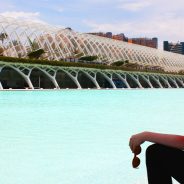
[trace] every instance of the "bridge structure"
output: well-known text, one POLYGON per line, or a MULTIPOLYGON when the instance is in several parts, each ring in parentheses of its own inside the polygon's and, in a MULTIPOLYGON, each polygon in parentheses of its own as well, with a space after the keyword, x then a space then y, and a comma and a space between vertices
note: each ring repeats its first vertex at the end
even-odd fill
POLYGON ((180 75, 176 75, 155 73, 139 72, 116 70, 104 70, 92 68, 74 67, 69 67, 55 66, 35 64, 11 63, 0 61, 0 89, 38 89, 121 89, 144 88, 184 88, 184 76, 180 75))
MULTIPOLYGON (((84 33, 79 33, 69 29, 38 23, 0 16, 0 55, 4 56, 20 58, 28 58, 29 53, 36 50, 43 49, 44 53, 41 57, 41 59, 54 60, 61 61, 78 56, 97 56, 95 63, 110 65, 118 61, 128 61, 136 64, 162 68, 164 72, 173 72, 177 73, 184 70, 184 56, 155 49, 106 38, 101 37, 84 33)), ((76 67, 67 67, 22 63, 7 63, 0 59, 0 89, 19 88, 25 88, 32 89, 41 88, 45 89, 84 88, 94 88, 98 89, 105 88, 119 89, 130 88, 184 88, 184 79, 182 75, 176 75, 156 73, 150 73, 116 70, 104 70, 92 68, 76 67)))

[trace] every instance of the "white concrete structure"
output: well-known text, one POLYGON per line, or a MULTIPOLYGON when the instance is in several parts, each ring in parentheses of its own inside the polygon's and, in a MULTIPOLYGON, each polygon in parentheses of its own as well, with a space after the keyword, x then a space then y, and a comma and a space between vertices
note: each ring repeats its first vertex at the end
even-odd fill
POLYGON ((172 71, 177 72, 184 69, 184 56, 182 55, 172 53, 133 44, 92 35, 83 33, 78 33, 68 29, 64 29, 48 25, 13 19, 0 16, 0 43, 1 51, 3 47, 3 53, 0 53, 1 55, 17 57, 27 57, 27 54, 31 51, 30 40, 35 43, 36 43, 38 48, 42 48, 47 53, 43 56, 50 60, 62 60, 70 57, 74 57, 76 53, 79 54, 83 54, 83 56, 98 56, 98 62, 102 62, 108 64, 121 60, 128 60, 134 63, 137 63, 145 65, 158 66, 162 67, 166 71, 172 71), (6 34, 5 38, 3 38, 3 34, 6 34))
POLYGON ((172 75, 137 72, 130 72, 118 70, 104 70, 88 68, 68 67, 53 66, 45 65, 33 64, 11 63, 0 61, 0 90, 7 89, 18 89, 12 83, 16 84, 17 82, 16 76, 10 77, 11 75, 8 74, 9 70, 13 71, 25 84, 21 86, 18 86, 19 89, 23 89, 27 88, 32 89, 61 89, 65 88, 86 89, 90 88, 97 89, 109 88, 114 89, 120 89, 143 88, 184 88, 184 76, 178 75, 172 75), (42 76, 42 80, 47 80, 47 83, 50 82, 50 86, 44 86, 39 84, 41 74, 42 76), (65 77, 59 76, 59 72, 65 74, 65 77), (36 71, 37 69, 38 75, 33 75, 35 69, 36 71), (66 75, 70 80, 70 81, 66 80, 66 75), (81 81, 82 78, 87 78, 83 81, 81 81), (69 84, 72 82, 74 87, 69 84), (8 85, 4 85, 6 81, 8 85), (63 85, 64 81, 67 84, 63 85))

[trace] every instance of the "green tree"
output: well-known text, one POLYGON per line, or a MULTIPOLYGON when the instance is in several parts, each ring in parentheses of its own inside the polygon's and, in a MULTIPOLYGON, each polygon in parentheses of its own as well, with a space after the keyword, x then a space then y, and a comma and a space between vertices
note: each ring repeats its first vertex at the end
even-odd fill
POLYGON ((114 62, 110 65, 113 66, 123 66, 128 64, 130 62, 127 60, 123 61, 125 60, 120 60, 115 62, 114 62))
POLYGON ((4 32, 0 33, 0 39, 2 42, 3 45, 4 40, 8 38, 8 34, 6 33, 2 33, 4 32))
POLYGON ((94 61, 98 59, 98 56, 82 56, 84 57, 80 57, 79 60, 82 61, 94 61))
POLYGON ((40 48, 39 49, 39 44, 35 41, 37 40, 32 41, 28 36, 28 40, 32 50, 29 54, 28 52, 28 57, 32 59, 37 59, 41 57, 41 54, 42 56, 45 52, 44 49, 40 48))

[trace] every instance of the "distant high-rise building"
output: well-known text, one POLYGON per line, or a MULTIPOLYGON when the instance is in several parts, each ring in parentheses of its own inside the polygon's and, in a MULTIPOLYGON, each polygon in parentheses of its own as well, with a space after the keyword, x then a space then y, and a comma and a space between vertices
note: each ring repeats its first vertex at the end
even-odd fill
POLYGON ((159 38, 156 37, 152 38, 153 44, 154 44, 154 48, 158 48, 158 39, 159 38))
POLYGON ((107 38, 112 38, 112 32, 107 32, 106 35, 107 38))
POLYGON ((150 38, 152 39, 148 38, 131 38, 127 40, 129 41, 127 42, 140 45, 149 47, 154 48, 158 48, 158 39, 156 38, 150 38))
POLYGON ((164 41, 163 47, 165 51, 173 52, 174 53, 183 54, 184 56, 184 42, 173 43, 166 41, 164 41))

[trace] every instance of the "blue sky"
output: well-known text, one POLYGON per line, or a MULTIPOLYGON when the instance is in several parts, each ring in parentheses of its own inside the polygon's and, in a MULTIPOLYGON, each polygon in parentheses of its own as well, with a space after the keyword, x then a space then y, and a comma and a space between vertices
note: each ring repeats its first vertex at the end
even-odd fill
POLYGON ((175 42, 180 41, 184 41, 184 13, 183 9, 184 5, 184 0, 178 0, 173 1, 165 0, 28 0, 1 0, 0 14, 4 16, 22 18, 40 22, 44 22, 55 25, 58 25, 62 27, 70 27, 76 31, 81 32, 87 32, 100 31, 104 32, 111 31, 114 33, 125 33, 129 37, 158 37, 160 42, 160 48, 162 40, 169 40, 175 42))

